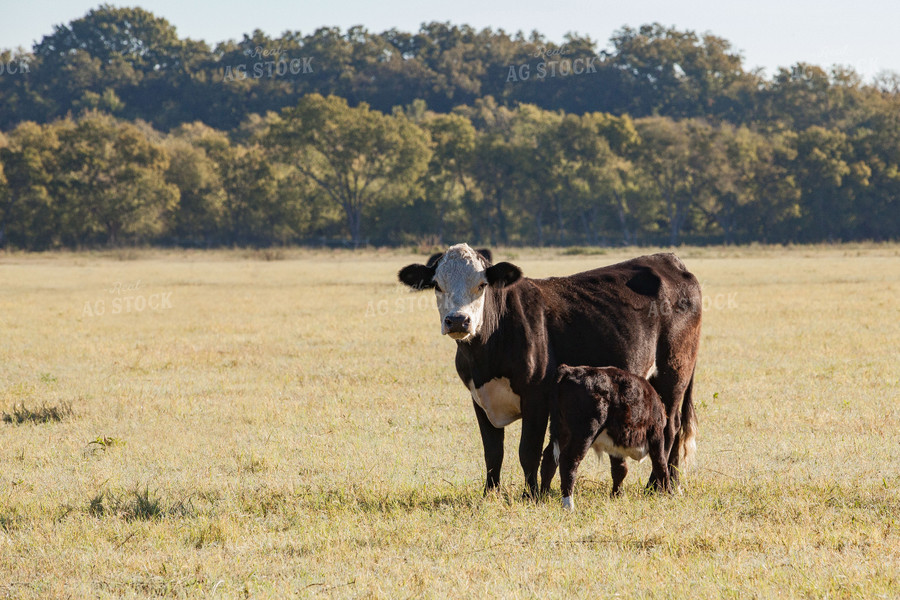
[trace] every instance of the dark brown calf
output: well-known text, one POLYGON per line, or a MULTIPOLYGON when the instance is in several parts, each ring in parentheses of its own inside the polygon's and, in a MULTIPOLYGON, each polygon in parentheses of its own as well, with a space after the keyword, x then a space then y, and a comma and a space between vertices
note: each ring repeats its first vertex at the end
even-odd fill
POLYGON ((557 380, 558 401, 551 429, 556 431, 557 454, 560 472, 563 508, 574 510, 573 492, 578 466, 592 446, 599 456, 604 452, 623 460, 611 463, 613 484, 611 496, 615 497, 621 493, 621 484, 627 474, 626 457, 641 461, 649 455, 652 462, 653 486, 658 490, 671 492, 671 482, 667 466, 665 447, 666 412, 660 397, 648 381, 641 377, 614 367, 592 367, 559 365, 557 380))

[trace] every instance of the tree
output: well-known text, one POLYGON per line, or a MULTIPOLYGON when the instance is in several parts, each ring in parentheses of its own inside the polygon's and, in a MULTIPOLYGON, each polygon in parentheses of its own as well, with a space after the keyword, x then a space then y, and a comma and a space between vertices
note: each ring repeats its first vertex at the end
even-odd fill
POLYGON ((847 136, 842 132, 817 126, 812 126, 799 133, 797 140, 797 166, 798 180, 802 193, 802 217, 806 223, 807 238, 818 241, 835 240, 839 235, 840 222, 844 212, 842 204, 844 197, 841 192, 844 180, 853 173, 851 166, 847 161, 848 153, 847 136))
POLYGON ((282 161, 294 167, 330 197, 345 213, 347 229, 355 246, 363 242, 362 217, 365 209, 391 197, 410 197, 426 169, 431 152, 426 133, 403 117, 392 117, 373 111, 364 103, 354 108, 349 107, 346 100, 333 96, 325 98, 317 94, 311 94, 302 98, 296 107, 283 110, 280 121, 273 123, 266 141, 282 161))
POLYGON ((687 220, 692 199, 690 187, 693 174, 690 163, 690 147, 686 121, 678 122, 665 117, 647 117, 636 121, 635 125, 642 141, 636 152, 636 157, 641 169, 645 171, 653 183, 657 193, 664 203, 669 230, 669 244, 673 246, 679 243, 681 232, 687 220))
POLYGON ((469 202, 474 190, 474 182, 469 174, 476 142, 476 132, 470 121, 464 116, 457 114, 434 115, 423 124, 431 139, 432 153, 424 179, 425 185, 425 196, 435 206, 437 213, 437 235, 439 240, 443 242, 447 215, 453 212, 465 202, 469 202))
POLYGON ((593 113, 582 116, 583 127, 590 132, 585 144, 584 165, 585 179, 590 182, 591 194, 595 199, 595 206, 599 206, 607 213, 615 213, 622 236, 622 243, 631 244, 635 242, 635 229, 639 226, 638 211, 633 202, 629 202, 629 192, 634 186, 634 165, 628 157, 636 152, 640 143, 640 138, 632 120, 628 116, 618 117, 605 113, 593 113))
POLYGON ((172 135, 166 141, 165 147, 170 159, 165 175, 165 181, 178 188, 180 200, 176 209, 170 217, 170 224, 168 233, 181 243, 200 244, 208 244, 218 239, 225 220, 225 192, 217 163, 202 146, 193 144, 186 138, 172 135))
POLYGON ((166 226, 165 216, 173 212, 178 201, 178 188, 163 181, 169 159, 161 146, 147 139, 141 130, 134 125, 120 122, 107 115, 91 112, 74 122, 68 121, 61 123, 59 131, 60 149, 59 161, 61 198, 64 211, 63 225, 70 242, 79 243, 95 241, 111 244, 151 238, 163 232, 166 226))
POLYGON ((10 133, 7 145, 0 148, 0 165, 2 169, 2 181, 0 185, 0 247, 4 247, 8 241, 18 246, 31 249, 42 249, 55 245, 59 220, 58 208, 55 198, 55 187, 58 170, 57 158, 60 146, 55 126, 42 126, 32 122, 23 122, 10 133))
POLYGON ((729 41, 707 34, 701 38, 691 31, 680 31, 655 23, 641 26, 638 30, 627 27, 621 29, 610 39, 614 49, 612 61, 616 68, 625 74, 625 82, 631 89, 632 104, 627 110, 637 115, 662 114, 673 117, 703 116, 712 113, 719 98, 727 95, 731 87, 745 78, 740 55, 733 52, 729 41))
POLYGON ((522 148, 515 146, 513 124, 516 115, 514 111, 497 104, 493 97, 488 96, 475 102, 474 107, 460 107, 457 112, 467 117, 480 132, 476 139, 471 169, 471 173, 483 197, 483 201, 469 207, 476 241, 483 241, 480 222, 487 223, 491 245, 504 244, 509 240, 507 208, 505 204, 508 197, 511 201, 516 191, 512 188, 517 171, 522 167, 522 148))

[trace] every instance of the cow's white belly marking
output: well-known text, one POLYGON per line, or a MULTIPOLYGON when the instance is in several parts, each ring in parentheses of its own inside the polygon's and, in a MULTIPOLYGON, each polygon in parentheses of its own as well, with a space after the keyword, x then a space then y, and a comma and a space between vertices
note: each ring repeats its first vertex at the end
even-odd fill
POLYGON ((616 445, 604 429, 595 440, 592 446, 597 454, 598 458, 602 458, 601 454, 605 452, 610 455, 620 458, 630 458, 634 460, 641 461, 647 457, 648 453, 648 448, 646 444, 635 448, 625 448, 616 445))
POLYGON ((521 418, 521 398, 512 391, 508 378, 503 377, 490 380, 480 387, 476 388, 473 381, 469 381, 468 385, 474 401, 482 408, 492 425, 499 428, 503 427, 521 418))

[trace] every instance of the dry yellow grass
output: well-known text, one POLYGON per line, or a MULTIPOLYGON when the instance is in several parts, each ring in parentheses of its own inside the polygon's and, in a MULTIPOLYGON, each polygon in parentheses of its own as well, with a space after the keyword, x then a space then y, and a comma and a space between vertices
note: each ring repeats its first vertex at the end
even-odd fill
MULTIPOLYGON (((474 413, 453 367, 454 343, 440 337, 432 297, 404 292, 395 281, 396 270, 419 257, 399 252, 128 252, 0 256, 0 412, 70 403, 75 415, 58 422, 0 423, 0 596, 23 597, 436 597, 899 597, 900 589, 900 246, 685 249, 679 253, 700 279, 707 299, 696 391, 700 422, 698 463, 686 478, 683 496, 656 498, 639 493, 650 466, 633 466, 622 501, 609 501, 609 467, 590 457, 582 468, 575 516, 560 510, 558 493, 541 505, 520 501, 523 480, 516 456, 519 424, 508 428, 503 494, 482 500, 483 461, 474 413)), ((569 273, 633 256, 640 250, 566 256, 555 250, 509 250, 497 257, 516 261, 531 276, 569 273)))

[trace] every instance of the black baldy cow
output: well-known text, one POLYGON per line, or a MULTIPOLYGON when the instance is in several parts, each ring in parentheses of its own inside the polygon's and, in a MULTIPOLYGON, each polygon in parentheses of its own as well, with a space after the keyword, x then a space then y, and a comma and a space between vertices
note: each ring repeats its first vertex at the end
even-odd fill
POLYGON ((612 464, 612 497, 621 494, 621 484, 627 474, 626 457, 640 461, 650 456, 655 488, 662 491, 672 491, 666 462, 664 433, 666 422, 665 408, 657 393, 648 381, 639 376, 614 367, 574 367, 560 365, 558 371, 558 399, 551 417, 551 430, 554 434, 554 454, 559 463, 563 508, 574 510, 573 492, 578 466, 592 446, 599 458, 605 453, 623 460, 620 464, 612 464))
MULTIPOLYGON (((701 296, 698 282, 674 254, 656 254, 564 277, 541 279, 524 278, 518 266, 503 262, 493 265, 489 251, 477 251, 463 243, 431 257, 427 263, 407 265, 399 273, 400 281, 416 289, 434 288, 440 315, 441 333, 456 340, 456 370, 471 396, 483 442, 487 474, 485 491, 497 487, 504 453, 504 427, 521 418, 522 432, 518 455, 530 494, 536 492, 539 467, 542 491, 548 490, 557 469, 550 444, 541 452, 556 386, 557 366, 561 363, 596 366, 612 365, 648 377, 659 394, 666 409, 665 452, 672 477, 676 479, 679 462, 693 451, 696 422, 691 392, 700 336, 701 296)), ((624 464, 624 459, 610 457, 611 465, 624 464)))

